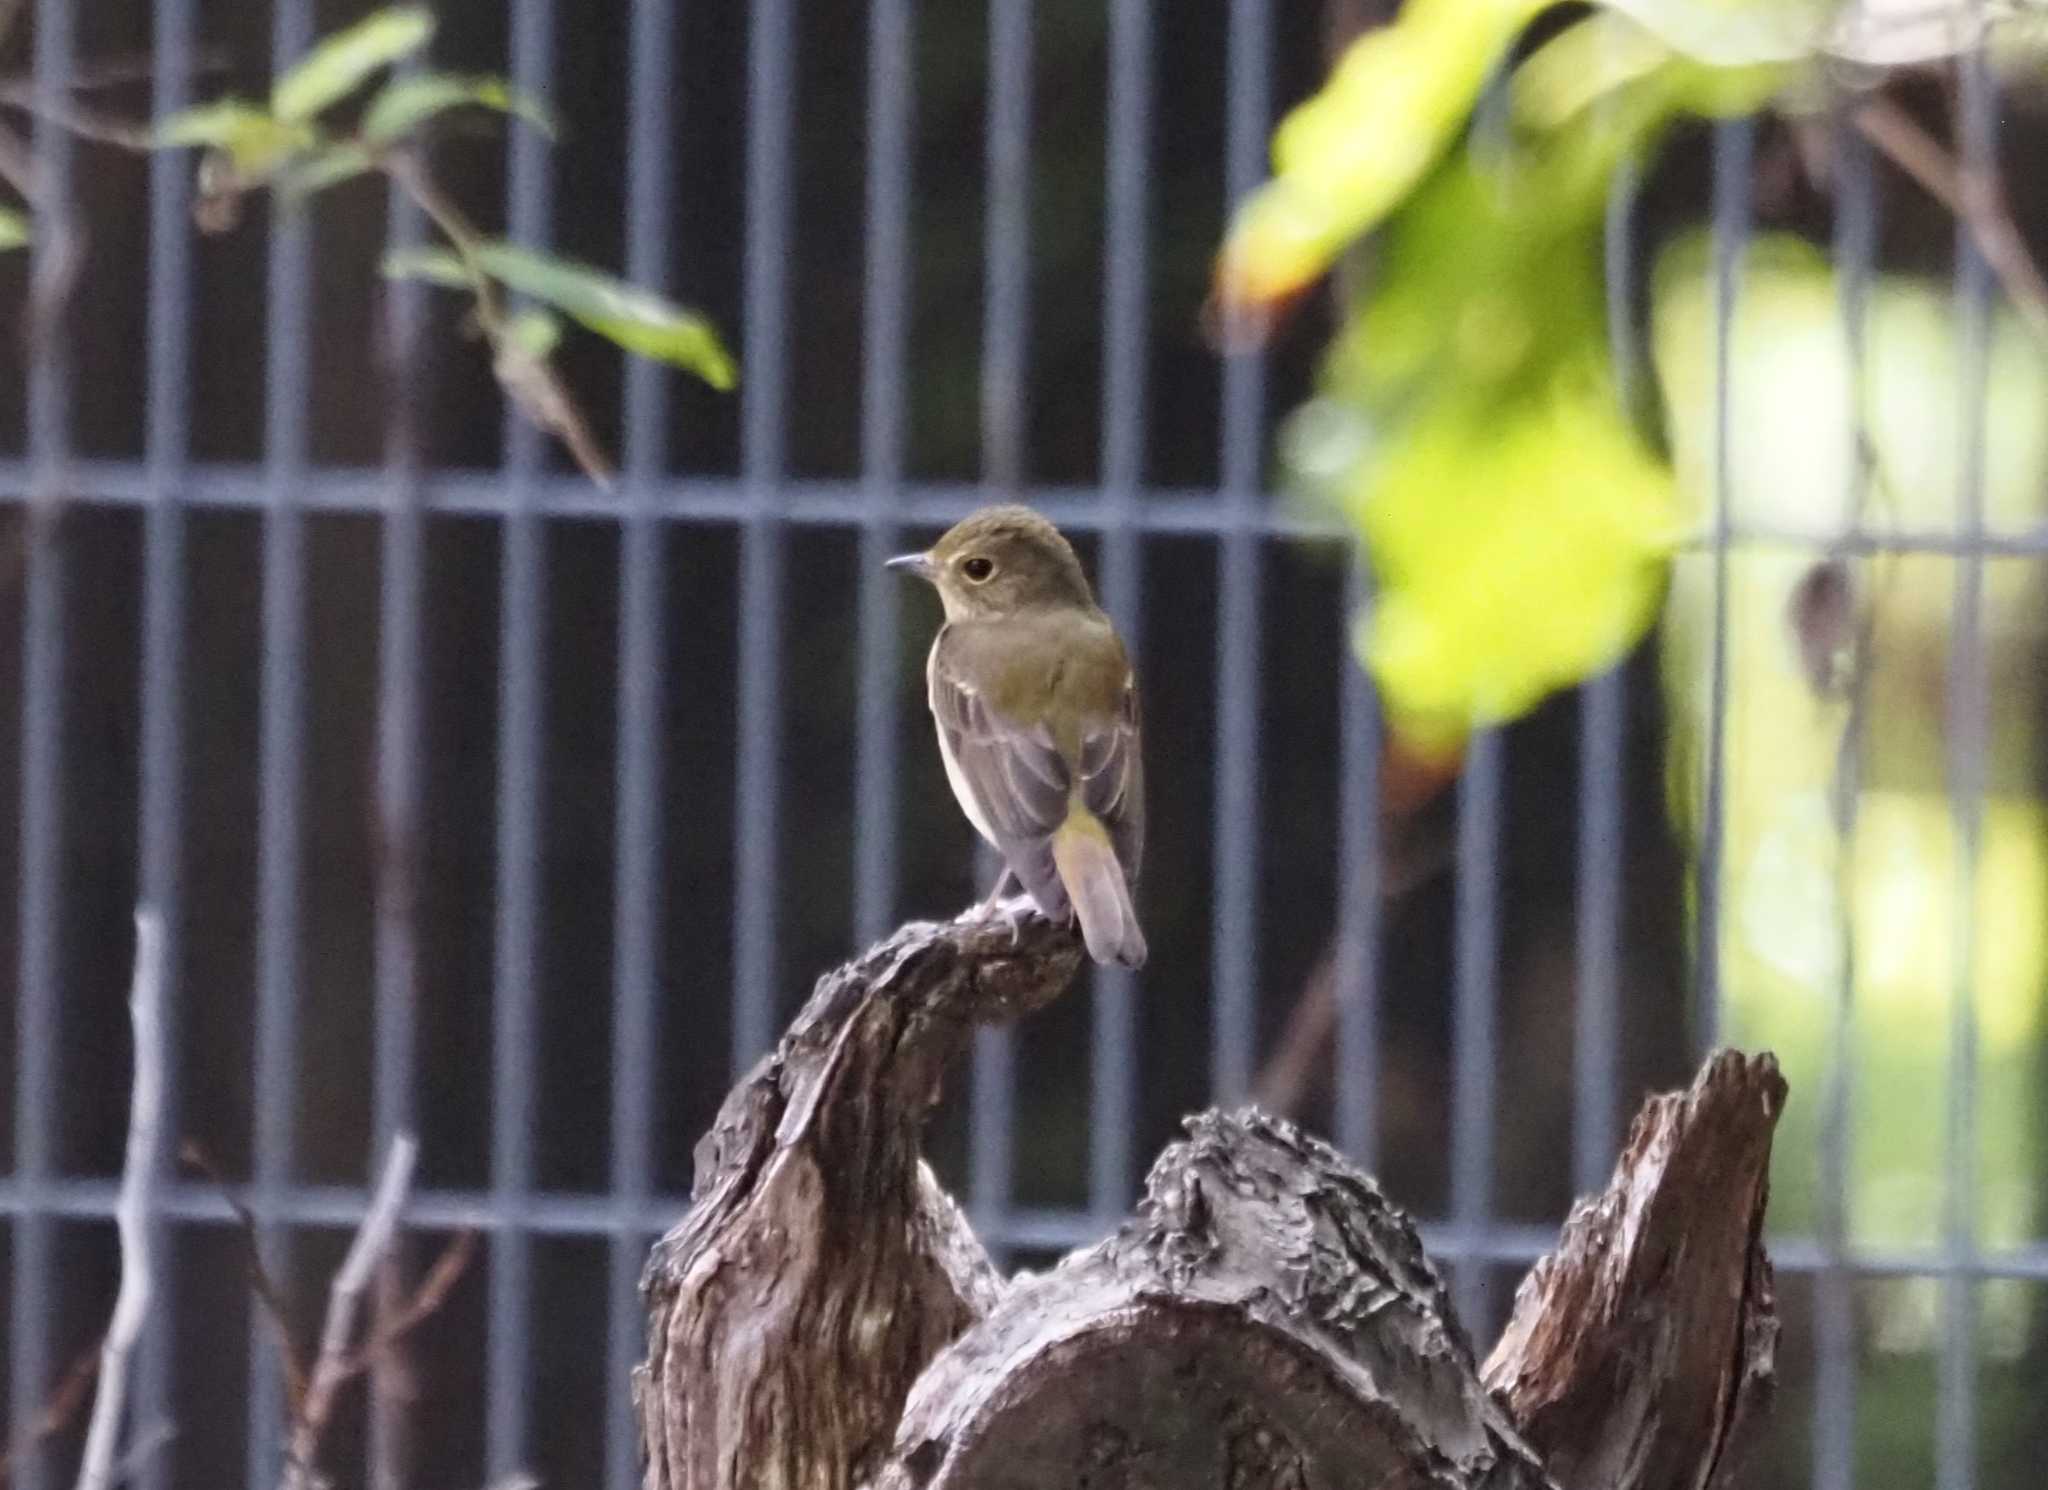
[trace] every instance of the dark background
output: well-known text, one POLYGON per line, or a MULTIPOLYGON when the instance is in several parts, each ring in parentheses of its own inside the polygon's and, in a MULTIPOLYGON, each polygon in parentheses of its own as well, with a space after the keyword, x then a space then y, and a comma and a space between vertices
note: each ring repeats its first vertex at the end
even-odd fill
MULTIPOLYGON (((422 1184, 457 1190, 488 1186, 501 532, 495 519, 428 519, 419 1009, 422 1184)), ((606 519, 547 524, 539 1184, 601 1194, 608 1182, 618 528, 606 519)), ((370 1151, 374 859, 371 790, 378 686, 378 520, 315 514, 308 522, 307 739, 297 1177, 361 1184, 370 1151)), ((199 508, 189 521, 180 1124, 232 1178, 250 1166, 262 522, 258 514, 199 508)), ((118 1172, 129 1061, 123 1002, 136 891, 141 514, 96 502, 88 484, 61 522, 73 574, 67 609, 61 1166, 67 1175, 118 1172)), ((656 1150, 660 1186, 680 1195, 690 1183, 690 1151, 730 1081, 738 534, 730 524, 679 522, 667 534, 663 998, 656 1150)), ((1153 960, 1140 979, 1137 1155, 1148 1156, 1208 1099, 1218 552, 1199 536, 1147 536, 1143 617, 1152 842, 1142 891, 1153 960)), ((1570 1199, 1579 706, 1571 697, 1509 730, 1500 862, 1497 1215, 1553 1226, 1570 1199)), ((1262 544, 1257 885, 1261 1058, 1333 935, 1346 554, 1338 543, 1283 538, 1262 544)), ((1063 0, 1036 6, 1026 480, 1084 497, 1100 477, 1106 45, 1104 6, 1063 0)), ((987 12, 982 4, 918 6, 907 478, 912 484, 980 480, 987 12)), ((860 474, 866 44, 864 7, 798 5, 787 474, 794 482, 860 474)), ((1228 8, 1219 4, 1155 6, 1145 481, 1148 491, 1219 483, 1220 365, 1198 324, 1221 224, 1228 8)), ((788 537, 777 986, 793 1010, 812 978, 851 950, 859 511, 788 537)), ((1412 886, 1388 905, 1383 938, 1379 1172, 1393 1194, 1426 1217, 1448 1206, 1453 877, 1448 802, 1387 828, 1390 863, 1412 886)), ((673 260, 659 289, 704 310, 733 338, 742 366, 748 8, 730 2, 682 5, 674 65, 673 260)), ((84 279, 65 331, 76 369, 74 448, 82 458, 133 462, 143 455, 147 278, 146 164, 117 150, 79 146, 79 214, 91 233, 84 279)), ((1624 1103, 1689 1070, 1680 862, 1665 826, 1653 662, 1631 666, 1625 806, 1624 1103)), ((383 191, 358 182, 314 206, 312 461, 373 468, 384 456, 387 385, 374 333, 382 310, 383 191)), ((567 126, 554 152, 554 245, 600 265, 622 262, 628 6, 620 0, 561 6, 551 97, 567 126)), ((266 210, 194 247, 193 456, 202 466, 264 460, 266 210)), ((180 1228, 177 1483, 234 1484, 240 1473, 249 1338, 234 1236, 220 1227, 180 1228)), ((591 1483, 602 1465, 604 1248, 601 1241, 543 1240, 537 1252, 535 1464, 550 1485, 591 1483)), ((1087 1205, 1090 1011, 1085 989, 1020 1034, 1014 1198, 1022 1206, 1087 1205)), ((921 661, 935 607, 913 596, 901 608, 901 916, 951 914, 983 890, 923 715, 921 661)), ((418 1484, 472 1484, 479 1478, 483 1267, 422 1335, 418 1484)), ((430 467, 491 470, 501 458, 503 403, 453 307, 436 304, 413 408, 430 467)), ((679 375, 664 379, 670 439, 664 468, 685 476, 737 473, 742 393, 714 394, 679 375)), ((112 1280, 111 1232, 65 1229, 59 1360, 87 1346, 112 1280)), ((254 94, 267 86, 270 7, 256 2, 201 5, 202 32, 232 64, 217 83, 254 94)), ((459 132, 436 150, 441 180, 487 225, 501 223, 504 146, 493 130, 459 132)), ((1313 5, 1275 5, 1276 106, 1301 98, 1321 76, 1332 18, 1313 5)), ((1640 248, 1705 213, 1705 146, 1682 138, 1649 185, 1640 248)), ((1774 1485, 1804 1483, 1804 1282, 1782 1284, 1791 1323, 1774 1485)), ((446 3, 437 65, 482 72, 506 66, 505 7, 446 3)), ((12 814, 21 704, 18 581, 0 605, 0 817, 12 814)), ((1760 150, 1759 217, 1826 231, 1825 203, 1789 167, 1786 143, 1767 129, 1760 150)), ((561 360, 608 446, 619 446, 620 360, 594 338, 571 338, 561 360)), ((1307 393, 1327 306, 1312 302, 1270 351, 1270 424, 1307 393)), ((150 6, 111 2, 79 12, 81 57, 135 56, 150 48, 150 6)), ((1887 181, 1886 258, 1895 263, 1945 262, 1948 228, 1887 181)), ((0 336, 0 449, 23 443, 21 345, 0 336)), ((295 1262, 296 1305, 309 1322, 342 1238, 313 1235, 295 1262)), ((934 1134, 948 1179, 963 1181, 965 1072, 934 1134)), ((12 1010, 16 901, 0 896, 0 1011, 12 1010)), ((0 261, 0 305, 21 305, 22 256, 0 261)), ((1327 1128, 1329 1080, 1316 1082, 1298 1116, 1327 1128)), ((0 1012, 0 1084, 18 1064, 8 1013, 0 1012)), ((0 883, 12 883, 18 835, 0 823, 0 883)), ((14 1103, 0 1086, 0 1154, 11 1150, 14 1103)), ((1489 1276, 1496 1319, 1518 1269, 1489 1276)), ((359 14, 353 4, 320 7, 319 29, 359 14)))

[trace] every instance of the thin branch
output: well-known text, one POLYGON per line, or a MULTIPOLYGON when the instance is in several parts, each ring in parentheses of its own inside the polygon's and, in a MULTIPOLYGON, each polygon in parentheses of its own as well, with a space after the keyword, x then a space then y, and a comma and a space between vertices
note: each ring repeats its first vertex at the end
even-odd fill
POLYGON ((1986 261, 2012 303, 2036 334, 2048 341, 2048 281, 2030 256, 1995 177, 1966 168, 1929 132, 1892 100, 1878 95, 1861 106, 1852 117, 1860 133, 1968 227, 1986 261))
POLYGON ((486 240, 457 204, 442 191, 414 152, 392 151, 378 160, 381 171, 406 193, 444 235, 469 270, 474 286, 476 320, 494 349, 494 373, 505 390, 536 425, 558 436, 580 469, 601 488, 612 488, 615 468, 568 389, 547 360, 522 353, 510 335, 511 319, 492 279, 478 260, 486 240))
POLYGON ((33 1421, 19 1430, 0 1453, 0 1486, 7 1485, 20 1458, 36 1445, 64 1431, 83 1405, 100 1368, 104 1341, 97 1341, 74 1360, 33 1421))
MULTIPOLYGON (((88 92, 146 82, 156 78, 163 69, 159 59, 151 53, 76 62, 63 86, 71 93, 88 92)), ((36 83, 32 77, 0 78, 0 105, 30 110, 35 104, 36 83)), ((192 77, 225 71, 232 65, 231 59, 219 49, 202 48, 191 58, 186 72, 192 77)))
POLYGON ((245 1253, 245 1276, 262 1312, 271 1327, 286 1388, 289 1419, 295 1422, 302 1408, 306 1391, 306 1371, 303 1356, 291 1329, 289 1314, 281 1288, 270 1274, 261 1254, 260 1233, 253 1213, 232 1193, 227 1181, 204 1149, 196 1141, 186 1140, 180 1150, 181 1158, 207 1177, 236 1218, 245 1253))
POLYGON ((380 1260, 390 1249, 409 1189, 417 1155, 417 1141, 409 1132, 396 1136, 371 1204, 332 1283, 319 1352, 302 1409, 292 1428, 281 1490, 307 1490, 319 1444, 330 1417, 338 1391, 350 1377, 350 1342, 362 1297, 380 1260))
POLYGON ((107 1490, 113 1482, 116 1443, 124 1412, 129 1358, 147 1315, 152 1289, 149 1226, 155 1180, 164 1078, 164 1045, 162 1024, 163 930, 161 915, 146 905, 135 912, 136 948, 129 1006, 134 1035, 134 1071, 129 1126, 116 1217, 120 1246, 121 1278, 103 1353, 99 1379, 78 1478, 77 1490, 107 1490))
POLYGON ((442 1306, 473 1260, 479 1236, 473 1228, 466 1228, 453 1237, 416 1288, 390 1318, 379 1325, 365 1344, 347 1359, 340 1380, 344 1382, 366 1372, 442 1306))

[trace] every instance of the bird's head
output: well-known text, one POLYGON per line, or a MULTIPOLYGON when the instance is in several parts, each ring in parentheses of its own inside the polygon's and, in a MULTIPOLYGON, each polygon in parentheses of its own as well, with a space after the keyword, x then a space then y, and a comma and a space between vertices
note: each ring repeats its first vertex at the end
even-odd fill
POLYGON ((891 558, 888 565, 911 572, 935 584, 949 619, 986 619, 1034 609, 1073 605, 1092 607, 1094 602, 1084 572, 1070 544, 1049 521, 1024 506, 1006 505, 979 510, 950 529, 927 551, 891 558))

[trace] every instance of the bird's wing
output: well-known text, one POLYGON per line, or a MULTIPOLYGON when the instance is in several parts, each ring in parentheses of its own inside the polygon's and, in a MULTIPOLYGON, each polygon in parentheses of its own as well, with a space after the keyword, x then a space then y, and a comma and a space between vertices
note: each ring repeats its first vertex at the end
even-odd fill
POLYGON ((949 626, 935 642, 928 667, 929 702, 945 749, 955 769, 955 789, 972 796, 969 814, 984 824, 1007 863, 1048 916, 1063 913, 1067 901, 1051 856, 1051 837, 1067 818, 1074 775, 1052 734, 1042 722, 1023 722, 1000 711, 960 664, 961 635, 949 626))
POLYGON ((1144 804, 1140 706, 1135 680, 1126 662, 1113 709, 1089 716, 1081 734, 1078 764, 1083 803, 1108 829, 1127 879, 1135 883, 1143 852, 1144 804))

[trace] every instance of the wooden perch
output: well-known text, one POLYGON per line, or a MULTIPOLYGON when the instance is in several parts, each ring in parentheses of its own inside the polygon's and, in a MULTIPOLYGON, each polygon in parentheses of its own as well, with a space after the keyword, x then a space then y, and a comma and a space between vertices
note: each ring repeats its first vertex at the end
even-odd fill
POLYGON ((1523 1284, 1511 1326, 1483 1374, 1410 1220, 1331 1148, 1258 1112, 1200 1115, 1155 1164, 1137 1214, 1114 1235, 1041 1276, 1005 1283, 918 1155, 918 1134, 969 1026, 1038 1009, 1063 991, 1079 960, 1074 935, 1032 917, 1017 941, 1003 923, 913 924, 822 981, 780 1045, 736 1087, 700 1148, 692 1210, 656 1248, 646 1276, 650 1352, 634 1383, 650 1490, 1313 1490, 1342 1486, 1460 1490, 1723 1490, 1766 1397, 1776 1326, 1760 1236, 1770 1137, 1785 1091, 1770 1057, 1716 1056, 1687 1094, 1654 1099, 1639 1117, 1608 1193, 1575 1209, 1560 1247, 1523 1284))
POLYGON ((1722 1051, 1710 1059, 1687 1092, 1652 1097, 1638 1114, 1607 1191, 1574 1206, 1556 1251, 1539 1262, 1519 1288, 1510 1323, 1486 1365, 1486 1380, 1505 1400, 1561 1485, 1616 1490, 1705 1490, 1732 1485, 1746 1441, 1769 1398, 1778 1328, 1771 1267, 1761 1242, 1771 1138, 1787 1089, 1773 1056, 1722 1051))
POLYGON ((919 1158, 919 1133, 939 1094, 942 1074, 974 1023, 1014 1018, 1051 1002, 1070 983, 1081 955, 1077 935, 1032 915, 1015 936, 1004 921, 915 922, 823 979, 780 1043, 730 1093, 711 1132, 698 1143, 691 1212, 655 1248, 642 1285, 649 1312, 649 1356, 634 1378, 649 1490, 701 1490, 745 1486, 847 1490, 886 1450, 906 1392, 930 1358, 991 1305, 1002 1286, 977 1238, 919 1158))

